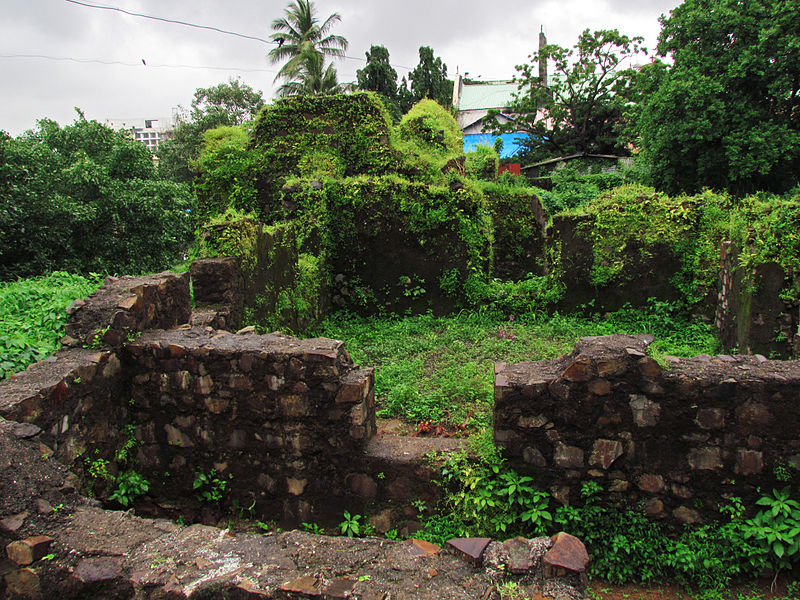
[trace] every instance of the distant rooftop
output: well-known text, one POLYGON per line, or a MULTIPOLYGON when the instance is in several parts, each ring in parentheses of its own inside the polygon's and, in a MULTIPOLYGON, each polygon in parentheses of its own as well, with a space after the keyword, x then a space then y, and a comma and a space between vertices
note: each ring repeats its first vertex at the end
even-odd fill
POLYGON ((507 81, 489 81, 478 84, 462 84, 460 99, 458 107, 458 111, 488 109, 501 109, 509 106, 513 99, 513 94, 518 91, 518 84, 507 81))

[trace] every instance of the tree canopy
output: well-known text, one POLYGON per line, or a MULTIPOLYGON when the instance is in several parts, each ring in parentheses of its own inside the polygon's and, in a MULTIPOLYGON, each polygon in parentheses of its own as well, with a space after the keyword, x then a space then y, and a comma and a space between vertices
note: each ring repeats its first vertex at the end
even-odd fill
POLYGON ((515 78, 519 90, 507 112, 515 114, 515 121, 500 125, 496 119, 500 111, 491 111, 489 119, 498 133, 511 132, 525 132, 531 136, 527 144, 529 162, 581 152, 609 154, 620 151, 617 140, 617 131, 626 101, 625 92, 631 73, 625 64, 629 58, 641 51, 642 37, 629 37, 616 30, 600 30, 592 33, 587 29, 582 32, 576 44, 570 49, 554 44, 544 46, 529 56, 529 62, 515 67, 519 73, 515 78), (539 75, 540 59, 554 65, 554 74, 544 82, 539 75))
POLYGON ((399 121, 402 112, 398 98, 397 72, 390 64, 388 50, 383 46, 372 45, 370 49, 366 54, 366 67, 357 71, 357 83, 358 89, 377 92, 395 122, 399 121))
POLYGON ((785 191, 797 183, 800 169, 800 2, 793 0, 687 0, 663 18, 658 53, 672 56, 673 66, 648 84, 652 92, 644 95, 636 114, 635 128, 652 183, 668 192, 694 192, 706 186, 741 194, 756 190, 785 191))
POLYGON ((419 50, 419 63, 409 74, 414 102, 426 98, 433 99, 443 106, 448 106, 452 103, 453 81, 447 79, 447 67, 440 57, 435 57, 432 48, 423 45, 419 50))
POLYGON ((195 175, 190 166, 198 157, 203 141, 203 133, 216 127, 240 125, 255 118, 264 105, 262 92, 255 90, 240 80, 231 78, 226 82, 207 88, 197 88, 187 114, 187 110, 174 131, 173 138, 160 143, 158 152, 159 160, 159 171, 162 176, 181 182, 191 182, 195 175))
POLYGON ((5 280, 57 270, 134 273, 165 268, 179 259, 192 237, 194 228, 193 199, 188 186, 157 179, 150 151, 126 132, 116 132, 95 121, 87 121, 82 115, 75 123, 62 128, 52 120, 42 119, 36 128, 14 139, 0 131, 0 279, 5 280))

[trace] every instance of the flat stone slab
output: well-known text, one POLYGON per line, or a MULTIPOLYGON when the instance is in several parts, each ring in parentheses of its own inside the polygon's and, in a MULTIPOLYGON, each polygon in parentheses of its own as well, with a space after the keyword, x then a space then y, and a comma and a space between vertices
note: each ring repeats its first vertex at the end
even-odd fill
POLYGON ((447 544, 455 550, 457 554, 475 566, 480 566, 484 551, 491 541, 491 538, 455 538, 447 541, 447 544))

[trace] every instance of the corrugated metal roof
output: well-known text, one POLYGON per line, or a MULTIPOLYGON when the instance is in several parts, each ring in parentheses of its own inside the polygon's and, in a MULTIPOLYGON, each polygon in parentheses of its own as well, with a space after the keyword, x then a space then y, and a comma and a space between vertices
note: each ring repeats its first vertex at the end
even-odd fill
POLYGON ((513 99, 513 94, 518 91, 518 84, 505 81, 498 81, 496 82, 488 82, 481 84, 463 84, 458 109, 463 110, 489 109, 493 108, 498 109, 508 107, 513 99))

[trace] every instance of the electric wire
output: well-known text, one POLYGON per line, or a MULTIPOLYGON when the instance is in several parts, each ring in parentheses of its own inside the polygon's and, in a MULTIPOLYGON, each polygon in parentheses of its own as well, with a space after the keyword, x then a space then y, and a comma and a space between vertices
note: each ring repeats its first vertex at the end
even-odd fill
POLYGON ((90 63, 106 65, 116 65, 132 67, 161 68, 193 69, 198 70, 212 70, 246 72, 258 72, 277 73, 277 71, 271 69, 216 66, 194 65, 161 63, 153 63, 149 62, 145 65, 140 62, 128 62, 115 60, 95 59, 83 59, 71 57, 63 57, 35 54, 10 54, 0 53, 0 58, 24 58, 74 62, 83 64, 90 63))
MULTIPOLYGON (((279 42, 255 36, 240 33, 211 26, 197 24, 175 19, 170 19, 147 14, 134 12, 114 6, 95 4, 78 0, 65 0, 66 2, 90 8, 94 8, 119 12, 131 16, 139 17, 158 21, 186 26, 201 29, 209 30, 224 34, 257 41, 268 44, 274 44, 279 42)), ((366 58, 356 57, 342 54, 342 58, 367 62, 366 58)), ((411 71, 411 67, 390 63, 391 66, 411 71)))

